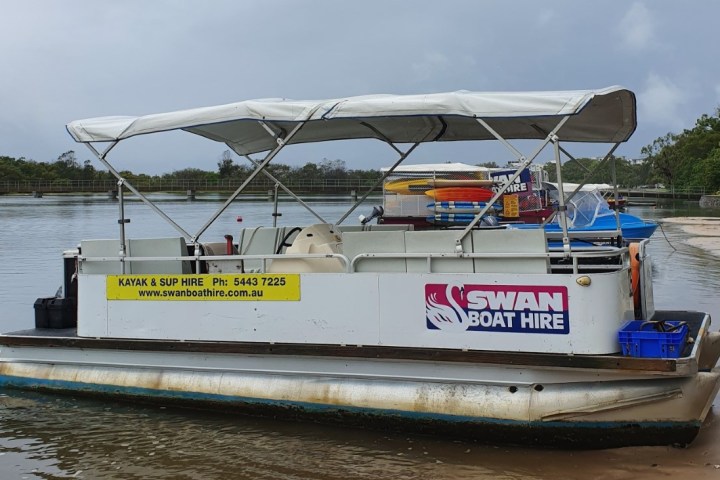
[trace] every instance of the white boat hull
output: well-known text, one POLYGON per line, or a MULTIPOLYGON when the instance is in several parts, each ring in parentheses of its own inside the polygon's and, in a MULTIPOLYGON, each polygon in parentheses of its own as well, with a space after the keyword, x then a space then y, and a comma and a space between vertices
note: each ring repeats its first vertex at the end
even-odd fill
POLYGON ((174 403, 255 414, 261 413, 361 424, 396 424, 430 433, 450 434, 475 440, 538 444, 543 446, 604 447, 674 443, 685 444, 693 440, 708 411, 720 384, 720 369, 683 376, 671 376, 632 370, 588 370, 575 368, 535 367, 467 363, 314 356, 262 355, 145 350, 137 344, 138 350, 6 346, 1 349, 0 386, 117 397, 150 402, 174 403))

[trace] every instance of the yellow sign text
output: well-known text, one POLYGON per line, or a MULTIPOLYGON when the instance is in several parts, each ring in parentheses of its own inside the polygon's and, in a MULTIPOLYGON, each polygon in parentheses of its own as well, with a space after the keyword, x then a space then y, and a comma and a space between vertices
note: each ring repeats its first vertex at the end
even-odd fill
POLYGON ((300 301, 300 276, 296 274, 206 274, 192 275, 154 274, 150 275, 107 275, 107 300, 186 301, 300 301))

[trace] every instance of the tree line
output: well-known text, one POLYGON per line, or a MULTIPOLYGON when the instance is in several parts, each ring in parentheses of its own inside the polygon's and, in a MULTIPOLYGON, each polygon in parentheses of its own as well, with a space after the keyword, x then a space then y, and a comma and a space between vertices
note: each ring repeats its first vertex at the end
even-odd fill
MULTIPOLYGON (((90 160, 79 162, 73 150, 61 154, 54 162, 38 162, 22 157, 18 159, 6 156, 0 156, 0 181, 19 182, 23 181, 106 180, 114 180, 114 176, 109 171, 96 169, 90 160)), ((302 166, 296 167, 278 163, 268 165, 267 170, 278 180, 286 182, 292 179, 297 182, 322 179, 372 180, 380 178, 381 174, 380 170, 358 170, 348 169, 344 161, 324 159, 318 163, 309 162, 302 166)), ((120 171, 121 175, 129 181, 168 180, 185 180, 214 182, 220 180, 231 179, 244 180, 255 168, 249 163, 241 165, 234 163, 230 150, 225 150, 218 162, 216 171, 208 171, 196 168, 186 168, 159 175, 150 175, 128 171, 120 171)))
MULTIPOLYGON (((640 150, 643 157, 640 161, 632 161, 622 158, 615 158, 616 179, 621 186, 632 187, 659 183, 677 188, 690 187, 703 187, 709 191, 720 191, 720 107, 711 115, 702 115, 691 129, 686 129, 680 133, 669 133, 640 150)), ((90 160, 79 161, 73 150, 62 153, 54 162, 38 162, 22 157, 18 159, 0 155, 0 181, 15 181, 108 180, 115 179, 108 171, 96 169, 90 160)), ((381 171, 348 169, 344 161, 324 159, 317 163, 309 162, 301 166, 293 166, 277 163, 268 165, 267 170, 280 181, 302 182, 323 179, 352 180, 376 180, 381 176, 381 171)), ((215 181, 227 179, 245 179, 255 168, 250 163, 236 164, 229 149, 220 155, 216 171, 188 168, 154 176, 126 171, 120 172, 127 180, 180 180, 215 181)), ((597 166, 600 160, 584 158, 564 161, 562 168, 563 180, 569 182, 580 182, 597 166)), ((605 163, 588 181, 592 183, 612 183, 612 174, 610 161, 605 163)), ((547 164, 545 168, 551 180, 556 180, 555 166, 547 164)), ((479 165, 497 167, 493 161, 479 165)))
MULTIPOLYGON (((717 108, 714 115, 703 115, 697 119, 693 128, 684 130, 680 133, 669 133, 641 149, 642 160, 636 162, 615 157, 616 177, 619 184, 627 187, 660 184, 677 188, 702 187, 711 192, 720 192, 720 108, 717 108)), ((578 159, 565 162, 562 168, 563 180, 569 182, 578 182, 584 179, 588 172, 598 165, 601 160, 578 159)), ((610 183, 612 179, 611 165, 609 160, 589 179, 589 183, 610 183)), ((556 179, 555 165, 546 165, 545 169, 552 180, 556 179)))

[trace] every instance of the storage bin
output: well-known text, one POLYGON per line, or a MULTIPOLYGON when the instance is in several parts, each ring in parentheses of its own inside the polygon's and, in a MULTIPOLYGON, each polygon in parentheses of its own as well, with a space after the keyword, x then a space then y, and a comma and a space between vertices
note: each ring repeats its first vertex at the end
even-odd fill
POLYGON ((34 302, 35 316, 35 328, 50 328, 54 329, 71 328, 77 326, 77 310, 74 298, 68 298, 49 297, 45 298, 39 298, 34 302))
POLYGON ((618 337, 622 350, 623 355, 644 358, 678 358, 682 354, 688 333, 688 328, 684 321, 656 321, 634 320, 625 324, 618 333, 618 337))

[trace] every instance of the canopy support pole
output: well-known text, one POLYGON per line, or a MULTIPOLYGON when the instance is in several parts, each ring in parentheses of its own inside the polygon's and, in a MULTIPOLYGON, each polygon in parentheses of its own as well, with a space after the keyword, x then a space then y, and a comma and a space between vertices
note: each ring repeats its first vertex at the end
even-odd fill
POLYGON ((104 152, 100 153, 91 143, 84 143, 105 166, 110 172, 114 176, 135 195, 136 195, 146 204, 165 220, 187 240, 193 240, 190 234, 176 223, 149 199, 140 192, 119 173, 105 158, 109 152, 119 141, 114 141, 104 152))
POLYGON ((614 155, 612 155, 611 169, 612 175, 613 186, 614 204, 613 208, 616 221, 617 229, 620 233, 620 237, 618 239, 618 246, 622 246, 622 229, 620 217, 620 209, 618 189, 617 185, 616 168, 616 159, 614 155))
POLYGON ((481 124, 484 128, 516 155, 521 164, 516 171, 499 189, 461 233, 456 240, 456 251, 462 254, 462 241, 492 206, 504 193, 509 187, 521 174, 524 169, 529 166, 545 147, 548 143, 557 138, 556 132, 570 119, 569 115, 562 118, 555 127, 546 137, 530 156, 526 158, 510 143, 506 140, 481 118, 476 118, 476 121, 481 124))
POLYGON ((126 254, 126 244, 125 223, 130 222, 125 218, 124 207, 123 181, 119 179, 117 183, 118 189, 119 211, 119 217, 118 221, 120 232, 120 246, 119 253, 121 268, 121 274, 126 274, 126 264, 125 260, 126 254))
POLYGON ((562 234, 563 251, 566 257, 570 255, 570 244, 568 232, 567 217, 567 207, 565 202, 561 170, 562 166, 559 144, 559 140, 556 135, 553 135, 552 143, 553 143, 557 177, 558 179, 558 190, 559 194, 558 205, 558 211, 562 214, 559 216, 562 234))
POLYGON ((419 142, 415 142, 408 150, 404 152, 397 147, 390 139, 379 130, 366 122, 361 122, 362 125, 375 133, 382 141, 386 143, 401 156, 400 157, 387 172, 373 183, 365 194, 355 202, 355 204, 334 224, 340 225, 365 200, 375 188, 394 172, 398 165, 399 165, 423 142, 434 132, 431 129, 419 142))
MULTIPOLYGON (((581 189, 592 177, 608 160, 619 146, 621 142, 616 142, 610 150, 598 164, 591 169, 589 169, 585 166, 558 143, 559 151, 568 157, 570 161, 574 161, 587 173, 585 177, 569 196, 565 198, 566 205, 581 189)), ((541 223, 541 227, 543 227, 549 223, 555 216, 556 212, 554 211, 541 223)), ((617 184, 613 166, 613 184, 616 192, 615 196, 617 199, 617 184)), ((621 233, 621 226, 618 213, 616 216, 617 229, 621 233)), ((534 124, 532 128, 541 133, 546 134, 546 132, 534 124)), ((559 157, 557 157, 555 162, 559 162, 559 157)))
POLYGON ((415 143, 405 152, 399 149, 389 138, 376 128, 367 122, 361 122, 361 124, 375 133, 383 141, 399 154, 400 158, 389 168, 387 172, 374 182, 363 196, 357 200, 355 204, 336 222, 336 225, 341 224, 370 194, 373 190, 385 180, 388 176, 392 174, 399 164, 403 162, 415 149, 433 133, 433 130, 430 130, 423 139, 415 143))
MULTIPOLYGON (((570 201, 592 177, 608 160, 613 154, 615 150, 619 147, 620 143, 616 143, 600 162, 591 169, 589 171, 587 168, 583 167, 588 173, 580 183, 574 190, 565 200, 566 203, 570 201)), ((543 227, 549 223, 554 217, 556 213, 554 210, 541 224, 543 227)), ((560 149, 571 161, 575 161, 579 163, 580 162, 564 149, 561 146, 560 149)))
POLYGON ((257 167, 214 214, 198 231, 191 239, 195 242, 209 227, 227 208, 247 186, 268 164, 285 146, 290 139, 307 123, 307 119, 298 123, 288 135, 284 138, 277 136, 276 138, 277 146, 267 154, 265 158, 261 161, 257 167))
MULTIPOLYGON (((263 169, 262 171, 264 175, 274 182, 275 182, 275 186, 276 200, 277 202, 277 187, 281 188, 314 216, 322 223, 327 223, 325 219, 324 219, 317 213, 305 202, 298 196, 288 188, 279 180, 269 172, 263 169)), ((242 155, 249 161, 257 168, 259 164, 256 160, 252 159, 249 155, 242 155)))
POLYGON ((420 143, 419 141, 415 143, 404 153, 397 149, 391 142, 387 142, 391 144, 392 148, 401 153, 400 157, 386 173, 372 185, 364 195, 356 201, 356 203, 336 222, 336 226, 340 224, 368 197, 375 187, 382 183, 394 170, 397 166, 405 160, 420 143))
MULTIPOLYGON (((384 135, 374 127, 363 122, 363 125, 374 131, 377 135, 397 152, 402 156, 386 174, 374 183, 368 190, 335 224, 339 225, 365 200, 374 189, 378 185, 395 169, 398 164, 405 160, 410 153, 418 146, 420 142, 414 144, 407 152, 403 152, 399 149, 384 135)), ((268 171, 263 169, 262 172, 278 186, 291 196, 322 223, 328 222, 318 214, 305 202, 268 171)), ((280 135, 275 130, 272 125, 267 122, 259 122, 267 132, 277 139, 280 135)), ((260 164, 248 155, 243 155, 246 158, 257 168, 260 164)))

